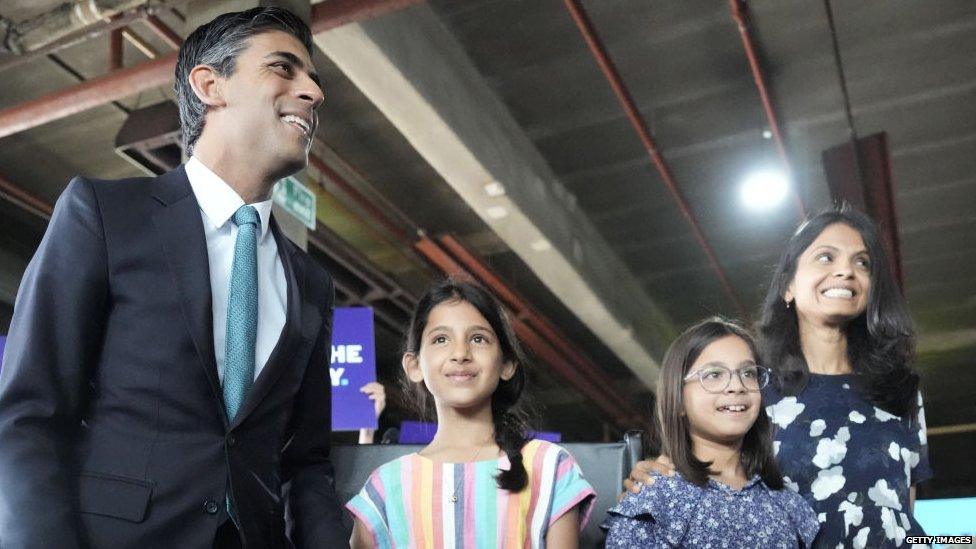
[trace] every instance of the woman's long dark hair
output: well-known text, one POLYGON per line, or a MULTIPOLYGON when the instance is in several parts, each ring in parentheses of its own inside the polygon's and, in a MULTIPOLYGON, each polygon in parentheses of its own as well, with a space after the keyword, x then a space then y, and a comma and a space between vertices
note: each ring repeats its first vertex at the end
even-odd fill
MULTIPOLYGON (((473 305, 487 321, 498 339, 503 360, 514 364, 516 373, 508 380, 500 379, 498 385, 493 394, 491 403, 495 442, 506 454, 511 464, 509 470, 500 472, 496 478, 499 488, 513 492, 520 492, 527 484, 527 472, 523 464, 521 450, 527 441, 528 433, 528 415, 522 394, 526 384, 525 357, 506 314, 495 297, 480 287, 472 283, 449 278, 432 287, 420 300, 413 314, 407 333, 405 352, 417 355, 420 351, 422 336, 432 309, 441 303, 463 301, 473 305)), ((429 419, 434 415, 431 395, 423 383, 415 383, 403 376, 405 393, 411 396, 412 404, 422 416, 429 419)))
POLYGON ((839 209, 823 212, 801 225, 787 244, 775 271, 764 302, 759 327, 761 357, 773 371, 773 382, 781 394, 796 395, 802 392, 809 380, 809 369, 801 350, 798 323, 795 307, 787 307, 784 297, 797 269, 798 260, 803 253, 827 227, 836 223, 842 223, 856 230, 864 241, 869 257, 871 285, 865 312, 848 322, 844 329, 847 339, 848 356, 854 372, 856 388, 868 402, 894 415, 915 418, 917 411, 915 405, 920 376, 910 367, 914 354, 914 327, 903 298, 897 287, 890 269, 887 255, 876 226, 867 216, 845 205, 839 209))
MULTIPOLYGON (((678 336, 669 348, 663 360, 661 372, 658 379, 656 411, 662 446, 662 453, 671 459, 677 471, 689 481, 700 486, 705 486, 711 473, 709 468, 712 463, 699 460, 693 453, 689 422, 684 409, 683 394, 685 383, 684 379, 691 367, 708 345, 726 336, 737 336, 745 342, 758 362, 759 354, 754 340, 744 328, 732 322, 714 316, 696 324, 678 336)), ((772 426, 764 408, 760 405, 759 413, 756 420, 744 436, 740 456, 741 463, 748 477, 758 474, 769 488, 779 490, 783 488, 783 479, 772 450, 772 426)))

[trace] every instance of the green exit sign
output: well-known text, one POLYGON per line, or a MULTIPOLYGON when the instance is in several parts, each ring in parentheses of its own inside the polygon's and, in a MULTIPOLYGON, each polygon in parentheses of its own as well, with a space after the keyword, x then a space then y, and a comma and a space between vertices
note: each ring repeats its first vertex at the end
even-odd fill
POLYGON ((299 181, 293 177, 289 176, 279 181, 275 186, 273 193, 273 201, 294 216, 310 230, 315 230, 316 222, 316 195, 299 181))

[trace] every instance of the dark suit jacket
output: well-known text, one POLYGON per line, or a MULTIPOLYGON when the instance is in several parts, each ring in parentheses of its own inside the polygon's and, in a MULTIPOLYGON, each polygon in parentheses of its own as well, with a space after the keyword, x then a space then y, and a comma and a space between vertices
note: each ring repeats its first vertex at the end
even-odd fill
POLYGON ((233 423, 228 424, 215 364, 208 257, 200 210, 182 167, 159 177, 100 182, 75 177, 59 200, 46 233, 20 286, 0 377, 0 547, 210 548, 216 528, 227 519, 225 497, 229 481, 247 547, 288 547, 285 531, 298 547, 336 547, 348 544, 333 486, 330 450, 330 394, 329 361, 333 288, 329 275, 283 235, 271 220, 287 282, 287 319, 279 341, 233 423))

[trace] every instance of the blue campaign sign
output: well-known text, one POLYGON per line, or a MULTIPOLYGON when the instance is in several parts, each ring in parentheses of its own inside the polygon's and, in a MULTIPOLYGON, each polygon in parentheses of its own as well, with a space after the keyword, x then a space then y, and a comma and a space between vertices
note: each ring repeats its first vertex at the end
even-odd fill
POLYGON ((6 335, 0 335, 0 369, 2 369, 4 348, 5 348, 6 335))
MULTIPOLYGON (((437 430, 437 424, 432 422, 410 421, 404 420, 401 424, 398 443, 403 444, 427 444, 431 442, 437 430)), ((528 435, 530 439, 538 439, 556 443, 561 442, 561 433, 555 432, 533 431, 529 431, 528 435)))
POLYGON ((331 354, 330 375, 332 383, 332 430, 337 431, 348 431, 363 428, 377 429, 377 421, 373 402, 364 394, 360 392, 360 388, 376 379, 375 345, 372 308, 354 307, 352 308, 338 308, 334 310, 331 354))

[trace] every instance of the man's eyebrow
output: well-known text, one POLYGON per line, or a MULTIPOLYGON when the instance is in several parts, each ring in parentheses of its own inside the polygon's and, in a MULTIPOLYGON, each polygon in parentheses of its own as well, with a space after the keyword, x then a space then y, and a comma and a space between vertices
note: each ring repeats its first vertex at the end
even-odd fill
MULTIPOLYGON (((276 57, 284 59, 296 66, 300 69, 305 70, 306 68, 305 63, 296 55, 287 51, 275 51, 266 55, 265 59, 276 57)), ((316 73, 313 66, 307 70, 309 76, 321 89, 321 83, 317 71, 316 73)))

